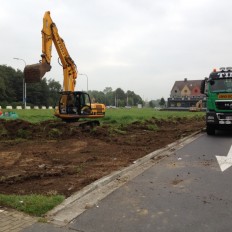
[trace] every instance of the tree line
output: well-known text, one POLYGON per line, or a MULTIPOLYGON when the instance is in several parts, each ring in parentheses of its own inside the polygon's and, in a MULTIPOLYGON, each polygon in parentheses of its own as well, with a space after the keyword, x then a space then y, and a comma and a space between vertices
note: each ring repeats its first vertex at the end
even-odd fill
MULTIPOLYGON (((22 71, 18 69, 16 70, 9 66, 4 65, 0 65, 0 105, 3 107, 10 104, 14 107, 18 105, 23 105, 23 75, 22 71)), ((62 88, 58 81, 50 80, 43 79, 41 82, 32 84, 26 83, 26 99, 27 105, 46 106, 55 106, 56 103, 59 97, 59 93, 62 88)))
POLYGON ((136 106, 139 104, 144 104, 144 103, 141 97, 132 91, 129 90, 126 92, 120 88, 117 88, 117 89, 113 91, 114 90, 110 87, 106 87, 103 91, 96 91, 96 90, 88 92, 92 100, 96 102, 100 102, 103 103, 108 106, 124 107, 127 106, 136 106))
MULTIPOLYGON (((12 105, 13 107, 23 105, 23 72, 18 69, 16 70, 9 66, 4 65, 0 65, 0 106, 4 107, 7 105, 12 105)), ((46 80, 48 79, 44 78, 38 83, 26 83, 26 99, 27 105, 36 106, 54 106, 58 103, 59 99, 59 92, 62 91, 62 87, 59 82, 52 79, 46 80)), ((114 91, 111 87, 107 87, 102 91, 92 90, 87 92, 91 98, 92 102, 96 102, 103 103, 107 106, 125 107, 126 106, 136 106, 139 104, 145 105, 145 103, 141 97, 133 91, 129 90, 125 92, 122 88, 118 88, 114 91)), ((163 97, 159 100, 152 100, 146 104, 150 107, 161 106, 165 104, 163 97)))

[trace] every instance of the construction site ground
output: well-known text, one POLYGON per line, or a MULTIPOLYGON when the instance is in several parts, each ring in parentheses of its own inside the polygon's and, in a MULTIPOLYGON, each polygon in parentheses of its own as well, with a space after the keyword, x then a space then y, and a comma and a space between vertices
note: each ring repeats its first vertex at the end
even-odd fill
POLYGON ((20 120, 0 120, 0 193, 5 194, 43 194, 48 195, 57 194, 61 194, 67 197, 98 179, 114 171, 130 165, 136 160, 179 139, 189 135, 196 131, 203 129, 204 125, 204 118, 196 117, 191 118, 178 118, 167 120, 162 120, 153 118, 145 122, 135 122, 131 124, 117 128, 104 124, 99 127, 82 129, 74 123, 67 123, 55 121, 47 121, 35 124, 20 120))

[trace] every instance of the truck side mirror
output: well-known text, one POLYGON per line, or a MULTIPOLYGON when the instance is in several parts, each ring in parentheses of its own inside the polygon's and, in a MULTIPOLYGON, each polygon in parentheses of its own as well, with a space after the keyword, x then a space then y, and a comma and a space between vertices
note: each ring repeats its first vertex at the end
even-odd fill
POLYGON ((210 85, 214 85, 215 83, 215 81, 214 80, 210 80, 210 85))
POLYGON ((205 80, 202 80, 201 82, 201 86, 200 90, 201 94, 205 94, 205 80))

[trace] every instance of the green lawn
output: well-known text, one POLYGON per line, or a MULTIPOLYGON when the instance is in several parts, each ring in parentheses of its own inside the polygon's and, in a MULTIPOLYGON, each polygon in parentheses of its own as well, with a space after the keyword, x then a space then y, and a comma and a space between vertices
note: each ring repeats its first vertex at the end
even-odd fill
MULTIPOLYGON (((125 124, 130 123, 134 121, 142 120, 142 121, 153 117, 165 119, 169 118, 182 117, 187 117, 202 116, 206 113, 202 112, 198 112, 178 111, 158 111, 151 108, 144 108, 140 109, 136 108, 127 109, 123 108, 118 108, 116 109, 108 109, 107 108, 105 117, 99 120, 103 123, 110 123, 114 124, 121 123, 125 124)), ((53 115, 54 111, 55 110, 47 110, 49 109, 43 110, 42 109, 36 110, 32 109, 30 110, 11 110, 18 114, 19 118, 20 119, 28 121, 34 123, 47 120, 59 120, 53 115)), ((4 110, 2 111, 6 111, 8 110, 4 110)))
POLYGON ((161 119, 168 119, 180 117, 191 117, 202 116, 206 113, 202 112, 198 112, 178 111, 158 111, 151 108, 144 108, 140 109, 136 108, 126 109, 122 108, 124 109, 107 109, 106 114, 106 116, 102 119, 101 120, 104 124, 104 122, 111 123, 117 123, 126 124, 130 123, 134 121, 143 121, 147 119, 149 119, 153 117, 161 119))

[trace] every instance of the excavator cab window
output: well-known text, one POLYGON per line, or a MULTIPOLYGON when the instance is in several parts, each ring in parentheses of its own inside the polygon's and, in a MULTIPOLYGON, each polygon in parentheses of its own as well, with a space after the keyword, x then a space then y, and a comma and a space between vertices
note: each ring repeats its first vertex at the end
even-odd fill
POLYGON ((71 94, 68 94, 67 99, 67 113, 70 114, 77 114, 78 112, 75 102, 75 97, 73 93, 69 93, 71 94))
POLYGON ((68 95, 64 94, 62 94, 59 101, 59 110, 60 114, 66 114, 67 112, 67 101, 68 95))
POLYGON ((61 95, 59 103, 59 112, 62 114, 69 114, 86 115, 90 115, 91 113, 91 105, 90 98, 88 94, 84 92, 62 92, 61 95))
POLYGON ((79 99, 80 97, 80 110, 81 108, 80 114, 87 115, 91 114, 91 105, 90 98, 88 94, 83 92, 80 92, 79 99))

